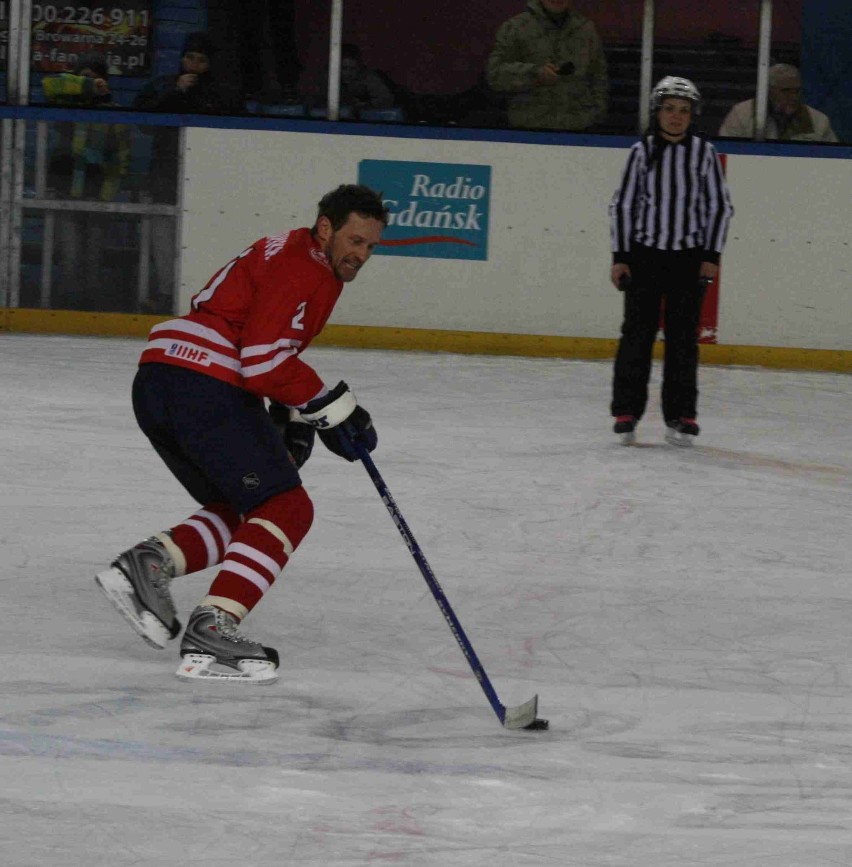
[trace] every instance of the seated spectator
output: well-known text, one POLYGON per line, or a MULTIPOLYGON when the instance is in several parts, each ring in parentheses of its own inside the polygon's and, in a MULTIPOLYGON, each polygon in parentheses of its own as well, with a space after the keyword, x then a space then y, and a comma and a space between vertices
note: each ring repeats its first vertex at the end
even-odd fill
POLYGON ((214 49, 208 35, 202 32, 188 34, 184 44, 179 68, 176 73, 160 76, 147 83, 134 100, 133 108, 137 110, 184 114, 204 113, 209 114, 227 114, 235 108, 224 89, 219 86, 211 72, 210 65, 214 49))
MULTIPOLYGON (((400 108, 384 74, 370 68, 363 62, 359 46, 345 42, 341 47, 339 106, 341 119, 358 119, 362 112, 400 108)), ((306 69, 300 83, 299 92, 315 117, 326 113, 328 94, 328 63, 325 59, 321 72, 306 69)))
POLYGON ((571 9, 571 0, 528 0, 525 11, 504 22, 497 32, 495 45, 487 62, 487 80, 494 91, 506 94, 509 126, 520 128, 540 128, 581 131, 603 121, 607 113, 608 91, 607 67, 602 45, 594 24, 571 9))
MULTIPOLYGON (((184 44, 179 69, 176 73, 160 76, 147 83, 133 101, 135 110, 183 114, 228 113, 236 109, 225 89, 220 87, 209 68, 214 49, 207 33, 197 32, 188 35, 184 44)), ((179 128, 171 125, 142 128, 152 135, 150 170, 145 178, 145 193, 155 204, 177 204, 179 150, 179 128)), ((173 307, 176 246, 176 227, 174 218, 161 215, 151 216, 153 270, 157 289, 143 306, 145 312, 171 312, 173 307)))
POLYGON ((83 55, 78 58, 71 71, 45 76, 42 83, 47 103, 54 106, 85 108, 114 106, 108 79, 108 70, 105 55, 92 53, 83 55))
MULTIPOLYGON (((48 160, 47 177, 48 194, 59 199, 113 201, 118 196, 130 165, 131 148, 129 127, 125 124, 80 122, 58 122, 51 125, 53 139, 48 160)), ((54 218, 58 265, 56 306, 78 309, 95 309, 108 300, 102 282, 101 256, 110 227, 110 214, 93 210, 57 211, 54 218)), ((116 108, 112 98, 106 61, 102 54, 88 54, 80 57, 71 72, 45 76, 42 83, 47 103, 53 106, 84 108, 116 108)))
POLYGON ((378 72, 367 67, 363 62, 360 48, 356 45, 348 43, 341 46, 340 105, 350 107, 357 113, 364 110, 375 110, 394 108, 394 97, 389 88, 378 72))
MULTIPOLYGON (((769 70, 769 101, 765 132, 766 140, 837 142, 837 137, 832 128, 829 118, 821 112, 805 104, 802 98, 802 81, 799 71, 795 66, 781 63, 772 66, 769 70)), ((719 128, 719 135, 725 137, 755 138, 755 99, 750 99, 734 105, 719 128)))

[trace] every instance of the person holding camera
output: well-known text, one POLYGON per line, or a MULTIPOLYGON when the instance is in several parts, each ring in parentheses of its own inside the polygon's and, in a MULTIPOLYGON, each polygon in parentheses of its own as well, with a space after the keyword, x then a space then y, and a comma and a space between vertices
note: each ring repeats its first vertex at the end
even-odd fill
POLYGON ((608 100, 608 75, 603 47, 593 22, 572 10, 570 0, 528 0, 525 11, 504 22, 498 30, 494 47, 487 61, 487 81, 492 89, 506 96, 509 125, 513 127, 583 131, 605 120, 608 100))
POLYGON ((665 343, 661 405, 668 443, 689 446, 698 434, 697 407, 698 326, 705 288, 716 278, 733 208, 719 157, 712 143, 691 132, 693 117, 700 111, 700 92, 690 80, 669 75, 658 82, 651 94, 651 123, 645 136, 631 147, 621 181, 609 207, 613 256, 610 274, 611 283, 624 293, 624 315, 614 369, 611 409, 615 432, 626 446, 634 441, 636 427, 646 409, 653 348, 663 310, 665 343))

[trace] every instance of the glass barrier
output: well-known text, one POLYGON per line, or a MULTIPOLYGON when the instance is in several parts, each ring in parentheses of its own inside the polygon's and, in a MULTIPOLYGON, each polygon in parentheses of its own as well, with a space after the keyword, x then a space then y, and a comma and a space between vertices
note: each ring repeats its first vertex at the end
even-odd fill
MULTIPOLYGON (((534 129, 636 134, 638 126, 644 0, 490 0, 432 0, 428 16, 416 3, 344 1, 340 118, 346 120, 502 129, 534 129)), ((106 59, 110 101, 119 107, 147 111, 326 119, 331 0, 281 0, 277 2, 117 0, 109 6, 33 4, 30 102, 39 106, 51 103, 44 91, 44 78, 73 72, 89 49, 106 59)), ((701 131, 717 136, 730 109, 755 97, 761 3, 727 0, 704 5, 683 16, 683 0, 656 0, 652 80, 677 70, 694 79, 705 99, 701 131)), ((852 5, 838 0, 775 0, 772 21, 772 61, 800 66, 804 103, 828 115, 848 140, 852 101, 843 37, 852 27, 852 5), (837 26, 826 26, 826 15, 840 16, 837 26)), ((6 99, 5 56, 10 0, 0 0, 0 99, 6 99)))
MULTIPOLYGON (((582 4, 585 11, 567 13, 566 21, 550 22, 542 9, 529 13, 523 0, 495 0, 463 3, 434 0, 427 16, 419 5, 398 3, 344 4, 341 70, 341 115, 343 119, 474 128, 631 132, 636 128, 641 28, 641 3, 626 14, 621 0, 582 4), (518 29, 528 17, 536 27, 534 36, 518 29), (566 34, 552 46, 554 33, 562 32, 566 34)), ((308 116, 321 116, 326 109, 329 18, 329 3, 296 0, 297 39, 302 70, 297 87, 298 103, 308 116)), ((546 0, 567 8, 565 0, 546 0)))
POLYGON ((27 122, 22 216, 20 288, 17 306, 117 312, 170 313, 174 305, 176 270, 177 177, 180 129, 173 127, 141 127, 118 122, 111 122, 27 122))

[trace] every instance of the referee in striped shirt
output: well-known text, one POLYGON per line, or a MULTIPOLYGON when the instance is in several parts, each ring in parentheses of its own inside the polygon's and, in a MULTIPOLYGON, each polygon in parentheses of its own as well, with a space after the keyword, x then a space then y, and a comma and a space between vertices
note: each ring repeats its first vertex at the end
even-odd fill
POLYGON ((712 144, 689 131, 691 123, 700 106, 700 93, 688 79, 668 76, 655 85, 651 99, 651 126, 642 140, 632 145, 621 182, 610 204, 613 262, 610 279, 617 288, 624 290, 624 316, 614 370, 611 412, 615 419, 614 430, 626 445, 634 441, 636 425, 646 410, 653 346, 659 326, 661 306, 664 310, 665 347, 661 401, 667 441, 688 446, 698 434, 697 409, 698 324, 705 288, 716 276, 733 210, 718 155, 712 144))

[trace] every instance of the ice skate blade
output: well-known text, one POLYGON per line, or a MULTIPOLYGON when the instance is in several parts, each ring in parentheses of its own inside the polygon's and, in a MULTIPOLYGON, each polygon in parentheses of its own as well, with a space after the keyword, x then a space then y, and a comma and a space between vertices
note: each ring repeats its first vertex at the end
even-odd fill
POLYGON ((117 568, 112 567, 95 576, 96 584, 137 633, 150 645, 158 649, 164 649, 173 636, 160 620, 148 611, 139 611, 134 603, 135 594, 127 577, 117 568))
POLYGON ((688 448, 692 446, 695 438, 693 435, 681 433, 681 432, 671 429, 667 429, 665 436, 665 441, 672 445, 683 448, 688 448))
POLYGON ((272 661, 264 660, 246 659, 238 661, 239 671, 210 667, 217 662, 214 656, 206 654, 191 653, 185 655, 176 673, 177 677, 186 680, 213 680, 250 683, 258 685, 266 685, 275 682, 278 678, 277 669, 272 661))
POLYGON ((619 443, 623 446, 629 446, 634 444, 636 440, 636 435, 635 431, 629 431, 617 435, 619 438, 619 443))

